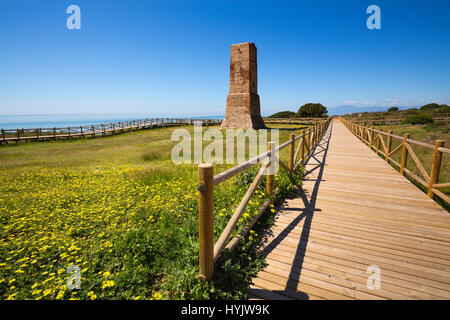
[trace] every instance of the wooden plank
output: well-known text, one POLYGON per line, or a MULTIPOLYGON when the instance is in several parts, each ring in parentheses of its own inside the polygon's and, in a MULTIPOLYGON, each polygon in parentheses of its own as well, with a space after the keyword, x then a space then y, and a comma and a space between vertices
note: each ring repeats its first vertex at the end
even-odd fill
MULTIPOLYGON (((375 243, 379 246, 394 249, 396 248, 399 251, 403 251, 415 253, 423 257, 434 257, 440 259, 441 263, 448 265, 450 265, 450 250, 445 245, 441 246, 426 246, 419 237, 416 241, 397 237, 382 235, 374 233, 369 229, 364 229, 352 227, 338 223, 328 223, 325 218, 323 221, 314 219, 311 227, 312 231, 323 232, 330 233, 332 237, 336 235, 337 236, 347 237, 354 240, 356 236, 358 237, 356 241, 361 241, 365 243, 375 243)), ((288 226, 288 222, 277 220, 276 226, 272 227, 277 230, 283 230, 288 226)), ((293 231, 297 230, 301 231, 306 230, 299 225, 294 228, 293 231)))
MULTIPOLYGON (((372 265, 372 261, 366 259, 357 255, 344 253, 325 247, 318 246, 309 248, 306 250, 292 248, 283 244, 279 244, 276 251, 271 252, 267 254, 268 260, 272 258, 281 261, 292 263, 292 261, 308 261, 308 259, 321 262, 326 261, 334 265, 341 270, 342 265, 366 270, 368 266, 372 265)), ((412 288, 425 292, 431 292, 437 295, 444 296, 450 296, 450 285, 442 282, 421 277, 421 274, 413 270, 402 269, 394 265, 378 264, 382 271, 382 274, 392 278, 394 285, 399 279, 413 284, 412 288), (441 290, 441 293, 437 293, 432 290, 441 290)))
MULTIPOLYGON (((336 234, 319 230, 315 226, 311 229, 298 227, 289 230, 289 239, 295 240, 297 242, 303 240, 332 245, 335 247, 346 248, 354 250, 357 252, 368 253, 381 257, 386 257, 396 261, 396 260, 440 270, 445 270, 450 269, 450 261, 442 258, 432 257, 418 253, 420 249, 413 253, 411 248, 399 247, 395 248, 393 246, 359 238, 348 235, 336 234), (308 237, 306 238, 301 236, 302 232, 308 232, 308 237)), ((280 226, 276 226, 272 228, 273 233, 272 237, 275 238, 275 237, 283 234, 284 227, 280 226)))
MULTIPOLYGON (((366 285, 368 276, 366 265, 347 266, 345 262, 341 263, 329 262, 326 256, 322 256, 321 259, 317 258, 313 259, 309 256, 305 256, 300 264, 299 262, 280 255, 273 254, 271 258, 267 258, 268 266, 305 275, 304 270, 311 270, 334 278, 353 281, 358 284, 359 290, 389 299, 407 299, 411 298, 418 299, 435 299, 450 298, 449 292, 429 287, 425 287, 415 283, 399 279, 382 273, 382 284, 379 290, 368 289, 366 285), (366 286, 361 288, 360 284, 366 286)), ((352 283, 347 284, 353 288, 357 287, 352 283)), ((315 276, 313 273, 311 276, 315 276)))
POLYGON ((275 292, 264 289, 254 285, 251 285, 248 290, 248 294, 256 298, 262 299, 275 300, 294 300, 294 299, 288 296, 275 292))

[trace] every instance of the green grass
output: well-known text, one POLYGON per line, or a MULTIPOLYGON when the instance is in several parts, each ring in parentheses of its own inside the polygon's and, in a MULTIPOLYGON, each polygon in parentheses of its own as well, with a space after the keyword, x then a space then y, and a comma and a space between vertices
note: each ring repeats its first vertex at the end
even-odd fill
MULTIPOLYGON (((98 138, 12 144, 0 147, 0 298, 6 299, 241 299, 246 297, 246 289, 249 279, 264 266, 264 260, 256 248, 261 244, 258 237, 247 237, 234 252, 225 252, 216 265, 215 279, 204 285, 198 278, 197 165, 173 165, 170 159, 172 147, 177 143, 169 141, 173 128, 157 128, 98 138), (81 290, 67 290, 66 282, 70 276, 66 271, 70 265, 79 266, 81 273, 81 290)), ((215 187, 215 239, 217 239, 240 201, 258 168, 254 168, 215 187)), ((281 168, 274 184, 281 189, 277 199, 292 193, 294 184, 300 184, 300 173, 290 177, 281 168)), ((236 232, 250 221, 261 203, 267 199, 262 185, 249 204, 236 232)), ((270 208, 252 232, 257 233, 271 223, 272 213, 270 208)), ((286 141, 290 133, 299 134, 300 126, 289 126, 288 130, 280 130, 280 142, 286 141)), ((221 172, 232 165, 215 165, 215 173, 221 172)), ((287 148, 281 152, 281 159, 287 159, 287 148)))

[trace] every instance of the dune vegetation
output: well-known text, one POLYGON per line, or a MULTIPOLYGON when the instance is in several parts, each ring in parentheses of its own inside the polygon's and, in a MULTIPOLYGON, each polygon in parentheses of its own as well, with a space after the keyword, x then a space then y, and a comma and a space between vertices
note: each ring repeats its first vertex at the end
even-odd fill
MULTIPOLYGON (((259 223, 232 253, 226 251, 217 263, 214 281, 203 284, 198 278, 197 165, 174 165, 170 158, 172 148, 176 143, 170 140, 172 128, 156 128, 100 138, 27 143, 0 147, 0 295, 2 299, 234 299, 245 298, 247 284, 251 276, 264 266, 264 260, 256 248, 261 244, 257 235, 264 226, 270 225, 273 206, 265 213, 259 223), (67 283, 72 281, 78 271, 80 275, 79 289, 68 288, 67 283)), ((218 186, 215 191, 215 236, 217 240, 256 172, 257 166, 218 186)), ((295 191, 294 185, 301 183, 301 168, 293 177, 280 168, 275 183, 280 191, 275 197, 279 199, 295 191)), ((243 228, 266 198, 263 184, 252 199, 239 225, 243 228)), ((280 142, 287 141, 289 133, 299 134, 300 127, 291 125, 290 129, 280 130, 280 142)), ((232 165, 216 165, 215 172, 220 172, 232 165)), ((280 157, 286 159, 288 150, 282 150, 280 157)))

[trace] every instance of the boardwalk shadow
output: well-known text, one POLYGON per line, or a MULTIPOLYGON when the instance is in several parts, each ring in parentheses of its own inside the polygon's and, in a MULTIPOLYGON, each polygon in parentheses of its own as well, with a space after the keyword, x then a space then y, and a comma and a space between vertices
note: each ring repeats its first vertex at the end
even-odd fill
MULTIPOLYGON (((316 201, 317 195, 322 178, 332 130, 332 123, 330 128, 321 141, 306 161, 305 167, 310 167, 305 173, 305 181, 315 181, 311 195, 301 188, 293 198, 299 198, 303 201, 303 206, 287 208, 283 208, 283 211, 289 211, 298 212, 298 216, 291 222, 264 248, 263 253, 266 256, 274 250, 288 235, 292 233, 299 224, 304 220, 297 248, 291 253, 295 255, 289 273, 289 278, 285 286, 285 290, 271 291, 277 293, 283 296, 295 296, 296 299, 309 299, 308 295, 297 290, 304 260, 306 247, 308 242, 310 229, 313 217, 315 212, 322 211, 316 207, 316 201)), ((270 229, 265 236, 266 240, 269 236, 273 236, 273 232, 270 229)), ((289 254, 292 252, 283 251, 289 254)), ((298 231, 295 236, 298 237, 298 231)))

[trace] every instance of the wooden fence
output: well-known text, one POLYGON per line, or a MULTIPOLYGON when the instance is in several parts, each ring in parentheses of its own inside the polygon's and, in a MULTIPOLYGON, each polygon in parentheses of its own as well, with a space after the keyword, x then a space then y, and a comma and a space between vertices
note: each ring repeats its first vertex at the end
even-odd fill
MULTIPOLYGON (((359 123, 365 125, 391 125, 400 124, 406 117, 411 115, 406 114, 402 116, 375 116, 369 117, 347 116, 342 117, 346 119, 355 123, 359 123)), ((440 122, 450 121, 450 113, 438 113, 433 116, 433 121, 440 122)), ((415 114, 410 114, 413 115, 415 114)))
POLYGON ((450 204, 450 197, 439 189, 450 187, 450 182, 439 183, 439 177, 441 169, 442 158, 443 154, 450 154, 450 149, 444 147, 444 140, 436 140, 434 145, 420 141, 410 139, 410 134, 408 133, 403 136, 394 135, 392 130, 385 132, 349 121, 341 117, 341 120, 344 124, 351 132, 368 146, 375 151, 377 155, 383 155, 387 163, 392 163, 397 167, 402 175, 407 175, 422 186, 426 188, 428 196, 433 199, 435 195, 450 204), (423 147, 432 150, 432 161, 430 175, 427 171, 414 150, 412 145, 423 147), (420 171, 420 176, 414 173, 406 167, 409 156, 420 171), (401 158, 400 163, 393 159, 392 155, 401 151, 401 158), (392 149, 392 145, 393 139, 401 140, 399 145, 392 149))
POLYGON ((263 118, 264 122, 268 124, 272 123, 275 124, 316 124, 320 122, 325 122, 329 118, 263 118))
POLYGON ((165 127, 176 126, 191 125, 196 121, 201 121, 203 126, 215 125, 220 124, 222 120, 218 119, 184 119, 162 118, 153 118, 150 119, 127 121, 104 124, 98 124, 94 125, 59 128, 46 128, 24 129, 1 129, 0 144, 6 144, 9 142, 22 142, 67 139, 103 136, 120 133, 127 131, 131 131, 156 127, 165 127))
POLYGON ((233 250, 239 242, 241 238, 245 236, 262 214, 274 200, 273 194, 277 194, 274 188, 274 176, 273 163, 278 162, 287 172, 291 173, 295 171, 299 165, 304 163, 307 158, 312 152, 329 126, 331 119, 326 120, 304 131, 298 136, 291 134, 289 140, 276 148, 274 142, 268 142, 268 151, 214 176, 214 168, 212 164, 202 164, 198 166, 198 173, 199 181, 197 186, 198 192, 199 224, 199 276, 204 282, 212 279, 214 271, 214 264, 224 248, 233 250), (216 243, 214 245, 214 187, 267 158, 261 167, 246 193, 216 243), (266 190, 269 197, 259 209, 257 214, 249 224, 241 230, 239 234, 228 242, 231 235, 245 209, 261 180, 266 170, 268 170, 266 177, 267 181, 266 190), (287 164, 279 159, 276 152, 289 146, 289 158, 287 164), (301 140, 296 149, 295 144, 297 140, 301 140))

